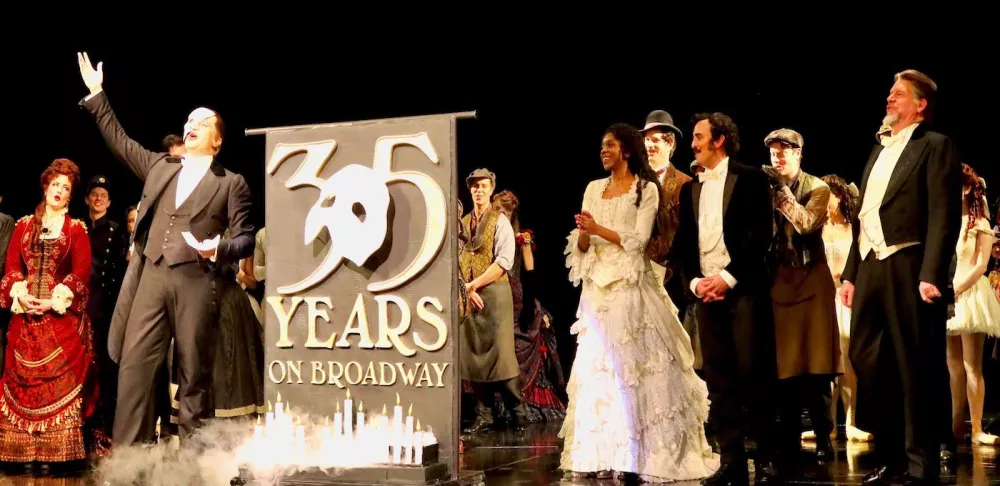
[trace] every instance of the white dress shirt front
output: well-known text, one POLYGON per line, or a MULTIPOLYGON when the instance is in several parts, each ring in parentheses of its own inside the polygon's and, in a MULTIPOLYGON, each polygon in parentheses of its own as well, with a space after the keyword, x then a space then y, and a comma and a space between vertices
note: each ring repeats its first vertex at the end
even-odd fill
MULTIPOLYGON (((736 287, 737 281, 725 268, 731 261, 730 256, 725 244, 723 222, 723 204, 725 183, 728 173, 729 158, 725 157, 714 169, 704 171, 698 175, 702 188, 699 201, 698 233, 699 237, 700 263, 703 276, 710 277, 718 275, 726 281, 730 288, 736 287)), ((696 278, 691 281, 690 289, 698 298, 702 297, 696 290, 702 278, 696 278)))
POLYGON ((181 162, 182 167, 178 175, 178 180, 176 196, 176 207, 180 207, 197 186, 209 168, 214 157, 210 155, 202 156, 197 156, 185 155, 181 162))
POLYGON ((901 249, 918 244, 920 242, 906 242, 891 246, 886 246, 879 210, 886 193, 887 187, 895 167, 903 150, 908 143, 918 124, 912 124, 901 130, 897 134, 882 138, 883 149, 879 154, 870 172, 863 202, 859 214, 861 229, 858 242, 861 259, 865 259, 870 251, 874 251, 877 259, 882 260, 901 249))

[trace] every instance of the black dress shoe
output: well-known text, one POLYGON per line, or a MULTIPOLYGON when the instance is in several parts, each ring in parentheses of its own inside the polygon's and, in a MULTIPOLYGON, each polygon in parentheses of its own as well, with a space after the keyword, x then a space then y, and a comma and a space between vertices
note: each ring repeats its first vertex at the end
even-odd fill
POLYGON ((891 485, 908 486, 914 486, 935 485, 940 483, 937 481, 931 481, 920 478, 916 478, 909 475, 910 474, 906 474, 897 477, 892 481, 891 485))
POLYGON ((832 443, 828 435, 827 435, 822 438, 817 437, 816 450, 816 459, 819 461, 827 461, 832 459, 834 455, 834 451, 832 443))
POLYGON ((773 467, 763 467, 757 469, 755 472, 755 485, 782 485, 786 482, 783 474, 773 467))
POLYGON ((739 467, 731 465, 723 465, 716 473, 709 477, 702 480, 701 484, 707 486, 749 486, 749 474, 746 467, 739 467))
POLYGON ((468 434, 475 434, 479 433, 488 432, 492 430, 493 424, 481 419, 477 419, 473 424, 473 425, 463 431, 463 433, 468 434))
POLYGON ((897 470, 888 466, 880 466, 863 477, 862 482, 861 481, 862 486, 874 486, 888 484, 902 473, 897 470))

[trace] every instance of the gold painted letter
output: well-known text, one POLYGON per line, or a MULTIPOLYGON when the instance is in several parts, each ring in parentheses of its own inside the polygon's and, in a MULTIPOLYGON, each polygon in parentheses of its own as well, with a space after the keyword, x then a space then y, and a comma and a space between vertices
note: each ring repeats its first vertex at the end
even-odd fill
POLYGON ((439 313, 444 310, 438 298, 432 297, 423 297, 418 302, 416 308, 417 314, 420 319, 434 327, 437 330, 438 338, 433 344, 429 345, 424 342, 417 333, 414 333, 414 341, 416 345, 427 351, 433 352, 441 349, 445 344, 448 334, 448 330, 446 325, 441 316, 430 312, 424 307, 428 304, 432 305, 439 313))
POLYGON ((329 323, 330 321, 327 311, 318 309, 317 304, 322 303, 332 310, 333 306, 329 297, 304 297, 308 307, 308 337, 305 348, 325 348, 332 349, 336 336, 336 332, 333 332, 329 339, 323 342, 319 341, 316 336, 317 332, 317 317, 321 318, 329 323))
POLYGON ((293 343, 289 338, 289 323, 297 308, 302 302, 304 298, 296 296, 292 298, 291 307, 288 312, 285 312, 283 304, 283 296, 268 296, 267 300, 278 319, 279 327, 279 338, 275 346, 282 348, 289 348, 293 347, 293 343))
POLYGON ((360 336, 359 348, 373 349, 374 345, 370 336, 366 311, 362 295, 359 292, 349 318, 348 323, 341 338, 335 345, 340 348, 350 348, 350 343, 347 338, 352 334, 356 334, 360 336))
POLYGON ((378 304, 379 326, 379 340, 375 347, 383 349, 390 349, 394 346, 403 356, 410 357, 417 352, 400 340, 400 336, 407 332, 410 327, 411 316, 409 308, 406 302, 401 297, 390 295, 379 295, 374 298, 378 304), (400 324, 394 328, 389 327, 388 305, 391 301, 400 309, 401 315, 400 324))

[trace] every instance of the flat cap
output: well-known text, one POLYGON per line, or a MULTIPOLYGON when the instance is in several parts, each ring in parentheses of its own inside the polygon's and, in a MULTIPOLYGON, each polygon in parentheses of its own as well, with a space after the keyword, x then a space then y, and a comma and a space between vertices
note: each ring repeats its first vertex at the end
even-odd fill
POLYGON ((481 179, 490 179, 493 187, 496 187, 496 175, 492 172, 484 168, 479 168, 470 173, 466 180, 468 186, 474 181, 481 179))
POLYGON ((767 146, 774 142, 780 142, 796 148, 802 148, 804 144, 803 137, 796 131, 789 129, 781 128, 783 129, 778 129, 770 133, 765 139, 764 144, 767 146))

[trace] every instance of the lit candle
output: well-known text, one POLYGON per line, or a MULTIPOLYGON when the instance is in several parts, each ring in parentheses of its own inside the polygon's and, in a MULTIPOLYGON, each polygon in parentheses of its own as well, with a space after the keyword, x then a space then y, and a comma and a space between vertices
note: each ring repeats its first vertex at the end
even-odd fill
POLYGON ((336 411, 334 415, 333 438, 339 438, 343 433, 343 416, 340 410, 340 405, 338 401, 336 411))
POLYGON ((357 416, 356 431, 357 429, 356 438, 361 439, 364 432, 365 417, 363 409, 363 400, 359 405, 357 416))
POLYGON ((256 424, 254 427, 254 432, 253 439, 256 443, 264 439, 264 429, 260 421, 260 416, 258 415, 256 424))
POLYGON ((352 432, 352 422, 353 402, 350 397, 351 397, 349 389, 348 388, 346 398, 344 402, 344 427, 343 431, 345 436, 350 439, 352 432))
POLYGON ((275 420, 280 421, 282 420, 284 408, 284 404, 281 401, 281 397, 280 392, 278 392, 276 401, 275 406, 275 420))
POLYGON ((413 444, 414 450, 414 464, 421 465, 423 462, 423 434, 421 431, 421 426, 418 418, 416 426, 416 432, 414 436, 414 440, 413 444))
POLYGON ((378 462, 387 464, 392 462, 392 451, 391 430, 389 426, 389 421, 386 404, 384 404, 381 416, 379 418, 379 424, 380 432, 377 443, 378 447, 381 451, 380 457, 378 458, 378 462))
POLYGON ((403 464, 412 464, 413 462, 412 456, 413 452, 414 421, 412 414, 412 402, 408 410, 407 416, 405 420, 406 434, 403 441, 404 445, 403 464))
POLYGON ((401 434, 403 426, 403 410, 400 404, 400 398, 398 392, 396 393, 397 403, 394 408, 394 412, 393 425, 394 430, 397 434, 401 434))
POLYGON ((301 464, 304 462, 306 449, 306 439, 304 429, 304 427, 296 417, 296 422, 299 423, 295 428, 296 448, 296 463, 301 464))
POLYGON ((400 395, 396 392, 397 404, 394 408, 393 429, 393 452, 394 450, 393 461, 394 464, 399 464, 402 458, 401 449, 403 439, 402 435, 403 427, 403 411, 400 402, 400 395))

